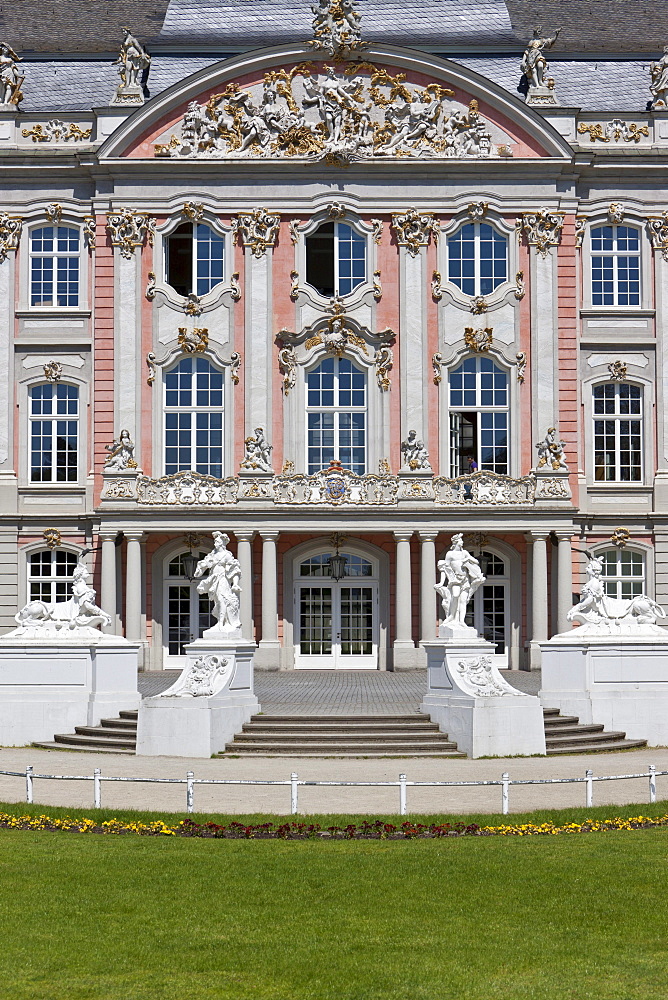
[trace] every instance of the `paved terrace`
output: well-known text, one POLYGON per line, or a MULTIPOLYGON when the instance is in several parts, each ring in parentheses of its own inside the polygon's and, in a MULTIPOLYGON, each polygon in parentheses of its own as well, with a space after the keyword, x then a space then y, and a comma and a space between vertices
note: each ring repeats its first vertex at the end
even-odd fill
MULTIPOLYGON (((396 780, 402 770, 410 780, 498 780, 504 770, 515 778, 582 777, 589 766, 599 775, 643 772, 651 762, 660 770, 668 770, 668 748, 555 758, 519 758, 482 760, 398 758, 364 759, 229 758, 225 759, 152 758, 78 752, 43 751, 30 748, 0 748, 0 769, 21 770, 31 763, 37 773, 90 775, 97 766, 107 775, 146 777, 182 777, 191 769, 198 778, 287 779, 294 769, 303 780, 396 780)), ((276 714, 346 714, 351 712, 381 714, 416 711, 425 683, 425 671, 407 673, 285 673, 256 675, 258 692, 264 712, 276 714)), ((285 814, 289 811, 289 787, 237 786, 195 786, 195 811, 235 813, 261 812, 285 814)), ((398 788, 300 788, 300 811, 366 814, 398 812, 398 788)), ((408 789, 408 808, 411 813, 500 812, 500 787, 448 789, 408 789)), ((112 783, 102 785, 102 805, 109 808, 132 808, 171 812, 185 812, 185 786, 112 783)), ((553 786, 527 786, 510 789, 510 812, 585 805, 584 784, 553 786)), ((78 811, 89 811, 93 800, 92 782, 50 782, 35 780, 35 802, 46 805, 64 805, 78 811)), ((648 802, 648 779, 594 784, 595 805, 648 802)), ((24 779, 0 776, 0 801, 24 801, 24 779)), ((142 693, 156 693, 172 680, 175 672, 140 675, 142 693)), ((534 693, 540 684, 537 674, 503 672, 517 686, 534 693)), ((668 776, 657 778, 658 797, 668 799, 668 776)))

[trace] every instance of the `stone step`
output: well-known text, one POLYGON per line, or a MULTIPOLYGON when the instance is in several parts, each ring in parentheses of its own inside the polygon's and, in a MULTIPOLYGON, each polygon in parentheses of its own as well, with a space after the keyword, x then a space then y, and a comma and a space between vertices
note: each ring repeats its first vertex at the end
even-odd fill
POLYGON ((363 725, 369 723, 411 723, 430 722, 429 717, 417 711, 415 714, 393 715, 363 715, 359 714, 343 715, 277 715, 257 714, 252 716, 250 722, 276 724, 294 723, 299 724, 340 723, 344 722, 363 725))
POLYGON ((137 726, 137 719, 131 720, 132 719, 115 718, 111 719, 101 719, 100 723, 101 727, 117 729, 124 731, 132 731, 136 732, 137 726))
POLYGON ((408 741, 390 743, 380 742, 346 743, 305 743, 301 742, 277 743, 272 741, 260 742, 237 743, 236 738, 234 742, 226 744, 225 752, 213 756, 245 755, 264 756, 311 756, 315 757, 346 756, 366 757, 371 756, 430 756, 465 757, 466 755, 457 749, 456 744, 446 740, 441 744, 431 742, 427 743, 408 741))
POLYGON ((135 750, 134 745, 130 748, 117 747, 109 748, 101 746, 87 746, 83 747, 79 745, 68 746, 61 743, 49 742, 33 742, 31 746, 42 749, 63 751, 72 750, 98 753, 102 754, 135 755, 135 750))
POLYGON ((410 735, 414 734, 419 735, 439 732, 438 725, 427 720, 423 722, 404 724, 399 723, 391 724, 379 724, 369 723, 365 725, 355 726, 348 722, 339 723, 336 719, 325 723, 299 725, 295 723, 282 723, 277 725, 270 723, 244 723, 242 728, 244 732, 255 732, 276 734, 305 733, 354 733, 375 734, 392 732, 410 735))
POLYGON ((54 742, 62 746, 79 749, 83 747, 87 749, 95 749, 100 747, 104 747, 108 748, 115 747, 134 750, 136 743, 135 737, 128 737, 98 736, 95 731, 94 727, 90 727, 91 731, 88 735, 70 734, 56 734, 54 737, 54 742))
POLYGON ((556 717, 551 716, 547 717, 544 717, 544 724, 547 732, 547 727, 554 728, 566 725, 579 724, 579 717, 573 716, 558 716, 556 717))
POLYGON ((567 736, 571 734, 576 736, 588 733, 602 733, 605 727, 601 724, 579 724, 574 721, 565 725, 559 725, 545 724, 545 733, 546 739, 555 739, 567 736))
POLYGON ((364 731, 336 732, 303 732, 297 728, 287 733, 246 731, 236 734, 234 738, 235 742, 250 742, 254 741, 284 743, 294 742, 311 743, 326 743, 334 745, 342 743, 362 743, 367 741, 400 743, 405 742, 420 742, 426 745, 433 741, 442 741, 446 736, 438 731, 432 732, 411 734, 393 731, 384 732, 364 731))
POLYGON ((136 722, 138 718, 138 710, 121 710, 119 714, 120 719, 127 720, 133 720, 136 722))
POLYGON ((586 746, 573 746, 567 742, 562 746, 547 746, 546 753, 550 756, 554 755, 591 753, 607 753, 621 750, 636 749, 642 748, 647 746, 647 740, 633 740, 622 739, 608 743, 599 742, 590 744, 586 746))
POLYGON ((109 727, 102 724, 98 726, 75 726, 75 733, 77 736, 108 737, 118 740, 136 742, 136 727, 132 729, 119 728, 109 727))

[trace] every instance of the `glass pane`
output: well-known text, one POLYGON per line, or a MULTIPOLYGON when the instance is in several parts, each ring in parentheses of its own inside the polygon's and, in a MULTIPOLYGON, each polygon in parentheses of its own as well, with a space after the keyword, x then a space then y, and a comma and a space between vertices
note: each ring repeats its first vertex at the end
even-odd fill
POLYGON ((340 646, 342 655, 371 655, 373 651, 373 610, 372 589, 368 587, 342 587, 340 592, 341 608, 341 633, 340 646))
POLYGON ((332 651, 332 591, 330 587, 301 587, 300 592, 300 653, 307 655, 330 655, 332 651))

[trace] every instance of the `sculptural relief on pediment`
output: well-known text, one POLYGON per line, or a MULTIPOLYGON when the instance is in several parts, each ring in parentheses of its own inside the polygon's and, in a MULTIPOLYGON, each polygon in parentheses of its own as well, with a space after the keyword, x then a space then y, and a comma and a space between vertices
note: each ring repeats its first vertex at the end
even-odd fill
POLYGON ((260 83, 243 88, 233 81, 203 103, 191 101, 181 122, 154 146, 155 156, 178 158, 308 158, 338 165, 373 157, 468 158, 511 157, 508 136, 499 131, 495 143, 489 124, 481 115, 475 98, 466 104, 454 99, 454 91, 436 81, 421 85, 407 81, 406 74, 363 62, 330 65, 326 63, 302 62, 293 67, 267 71, 260 83))

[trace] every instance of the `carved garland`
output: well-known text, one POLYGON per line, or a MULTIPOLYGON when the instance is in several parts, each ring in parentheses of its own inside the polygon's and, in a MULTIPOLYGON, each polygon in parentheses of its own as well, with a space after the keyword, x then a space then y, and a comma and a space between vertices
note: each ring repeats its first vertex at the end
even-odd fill
POLYGON ((624 121, 620 119, 614 119, 605 124, 597 123, 593 124, 580 122, 577 130, 580 135, 589 134, 590 142, 600 141, 606 143, 610 142, 611 140, 638 143, 642 136, 649 137, 649 128, 647 124, 643 125, 624 121))

